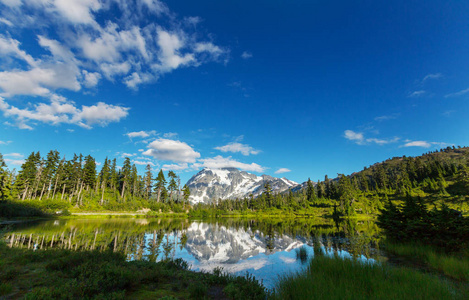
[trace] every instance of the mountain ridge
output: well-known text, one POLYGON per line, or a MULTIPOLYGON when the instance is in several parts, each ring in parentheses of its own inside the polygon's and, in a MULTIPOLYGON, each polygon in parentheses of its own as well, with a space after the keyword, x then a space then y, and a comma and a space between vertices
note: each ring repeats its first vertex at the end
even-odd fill
POLYGON ((191 193, 189 200, 192 204, 201 203, 208 203, 214 199, 232 199, 248 197, 251 195, 255 197, 259 196, 264 190, 264 185, 268 182, 271 186, 273 192, 282 192, 299 185, 299 184, 284 177, 278 178, 263 174, 260 176, 233 168, 221 168, 217 169, 205 168, 193 176, 187 183, 191 193))

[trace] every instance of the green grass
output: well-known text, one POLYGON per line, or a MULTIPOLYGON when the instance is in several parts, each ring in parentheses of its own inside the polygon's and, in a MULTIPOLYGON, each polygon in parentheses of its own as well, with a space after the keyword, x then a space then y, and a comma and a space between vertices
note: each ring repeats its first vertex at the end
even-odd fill
POLYGON ((365 263, 355 260, 324 256, 319 255, 312 259, 307 269, 303 272, 281 277, 277 283, 272 298, 276 299, 468 299, 467 286, 458 289, 451 283, 436 276, 401 267, 391 267, 387 265, 365 263))
POLYGON ((123 254, 107 251, 103 252, 93 251, 76 252, 56 249, 31 251, 32 250, 10 248, 0 241, 0 297, 6 295, 14 299, 158 299, 164 297, 168 299, 209 299, 211 294, 216 291, 223 296, 232 299, 265 299, 266 295, 265 289, 254 279, 248 276, 244 277, 238 277, 226 274, 219 271, 215 274, 189 271, 187 263, 181 260, 170 260, 162 262, 134 261, 127 263, 123 254))
POLYGON ((445 275, 446 276, 461 281, 469 281, 469 254, 467 251, 459 253, 447 254, 440 251, 431 246, 415 243, 395 243, 388 241, 385 244, 386 251, 409 259, 414 261, 416 260, 428 268, 445 275))

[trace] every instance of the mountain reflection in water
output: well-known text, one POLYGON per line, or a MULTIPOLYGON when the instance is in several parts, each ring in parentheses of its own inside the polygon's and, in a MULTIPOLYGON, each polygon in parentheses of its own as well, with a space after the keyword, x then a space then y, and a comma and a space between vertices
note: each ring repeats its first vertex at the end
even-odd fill
POLYGON ((226 272, 243 275, 248 272, 263 282, 266 287, 272 288, 278 275, 303 269, 306 265, 297 258, 297 251, 301 246, 311 258, 320 250, 327 255, 352 256, 360 259, 373 261, 380 258, 379 246, 379 237, 376 226, 372 221, 360 222, 350 220, 339 223, 324 219, 290 220, 246 220, 224 219, 213 221, 190 221, 186 219, 126 219, 80 219, 58 220, 20 224, 15 226, 5 235, 7 244, 11 247, 17 247, 33 249, 46 249, 55 248, 75 250, 119 251, 124 253, 129 260, 141 260, 158 261, 167 259, 182 258, 190 264, 193 270, 211 271, 220 267, 226 272))

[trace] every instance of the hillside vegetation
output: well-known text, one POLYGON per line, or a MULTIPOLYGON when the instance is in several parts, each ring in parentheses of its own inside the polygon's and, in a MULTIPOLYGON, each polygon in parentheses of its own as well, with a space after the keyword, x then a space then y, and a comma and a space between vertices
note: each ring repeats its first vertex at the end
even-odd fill
POLYGON ((465 214, 469 213, 469 147, 448 147, 434 152, 429 152, 417 157, 395 157, 365 168, 361 171, 349 175, 339 174, 337 178, 331 180, 327 177, 315 184, 309 179, 301 190, 278 193, 274 193, 269 182, 265 183, 262 194, 257 197, 251 195, 242 199, 232 199, 226 200, 212 199, 211 204, 199 204, 192 207, 188 201, 190 194, 189 188, 185 184, 182 188, 178 177, 174 171, 169 171, 166 179, 162 169, 155 178, 149 164, 144 175, 139 175, 136 167, 129 158, 125 158, 122 168, 117 168, 116 159, 106 159, 98 173, 95 159, 91 156, 75 155, 70 161, 60 157, 58 151, 50 151, 45 158, 38 152, 32 152, 18 171, 7 169, 0 153, 0 199, 4 208, 0 212, 0 217, 8 218, 22 216, 41 215, 44 211, 49 213, 75 211, 134 211, 145 208, 158 213, 171 212, 184 213, 190 210, 190 214, 195 217, 220 216, 238 214, 244 215, 315 216, 351 217, 360 216, 376 216, 389 199, 399 206, 407 197, 419 197, 424 205, 431 208, 444 204, 465 214), (22 209, 10 208, 15 203, 21 203, 22 209))
POLYGON ((349 175, 339 174, 337 178, 331 180, 326 175, 324 181, 318 181, 315 185, 310 179, 300 191, 273 194, 269 184, 265 185, 263 194, 257 198, 249 197, 243 199, 227 200, 214 200, 212 204, 200 204, 192 214, 196 216, 242 214, 246 215, 263 213, 267 214, 298 215, 348 217, 363 215, 369 215, 376 216, 386 203, 390 200, 397 205, 402 204, 407 197, 419 197, 424 205, 431 208, 440 207, 444 204, 451 208, 467 214, 469 210, 469 147, 448 147, 437 151, 429 152, 417 157, 395 157, 368 167, 363 170, 349 175))

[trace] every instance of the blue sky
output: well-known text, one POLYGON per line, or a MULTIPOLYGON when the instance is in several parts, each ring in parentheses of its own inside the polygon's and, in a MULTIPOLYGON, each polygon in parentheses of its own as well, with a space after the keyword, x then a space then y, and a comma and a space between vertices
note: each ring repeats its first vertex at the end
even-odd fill
POLYGON ((53 148, 70 159, 74 153, 90 154, 101 162, 107 157, 120 159, 128 154, 141 170, 149 161, 155 170, 162 168, 176 170, 184 182, 203 167, 236 167, 251 172, 289 178, 298 182, 321 179, 327 174, 334 178, 339 173, 349 174, 371 164, 394 156, 415 155, 450 145, 469 145, 469 3, 462 1, 277 1, 246 1, 66 0, 0 0, 0 150, 10 168, 18 168, 29 153, 39 151, 44 155, 53 148))

